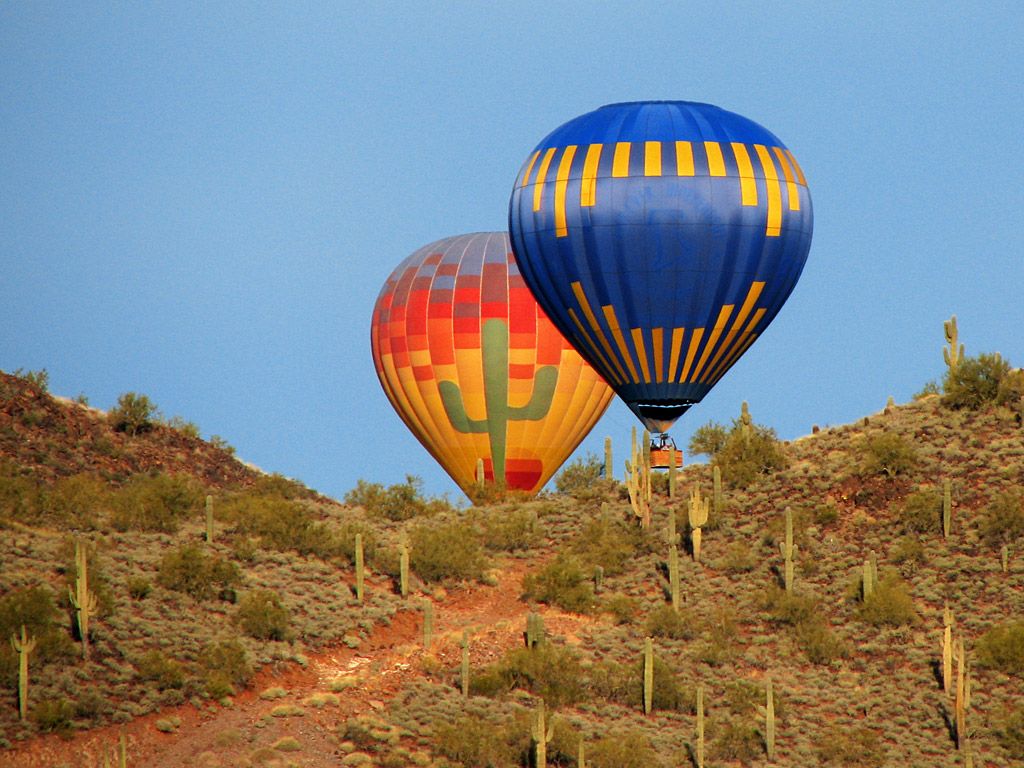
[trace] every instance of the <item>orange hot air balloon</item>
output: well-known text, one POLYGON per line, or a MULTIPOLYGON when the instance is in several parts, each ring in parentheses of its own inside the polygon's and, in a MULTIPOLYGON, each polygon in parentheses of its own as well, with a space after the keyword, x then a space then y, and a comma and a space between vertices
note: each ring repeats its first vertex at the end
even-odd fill
POLYGON ((613 393, 600 376, 578 354, 544 314, 523 281, 513 257, 507 233, 477 233, 446 238, 419 249, 400 264, 389 277, 376 301, 371 328, 371 348, 378 376, 390 402, 411 431, 465 492, 474 485, 478 460, 483 458, 485 479, 532 493, 541 489, 605 412, 613 393))

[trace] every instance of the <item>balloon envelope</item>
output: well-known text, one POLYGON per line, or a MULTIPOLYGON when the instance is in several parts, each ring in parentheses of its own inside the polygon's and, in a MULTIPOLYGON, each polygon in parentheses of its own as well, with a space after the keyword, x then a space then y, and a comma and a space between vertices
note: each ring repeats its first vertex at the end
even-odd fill
POLYGON ((771 322, 791 292, 805 263, 812 235, 812 208, 805 178, 793 154, 773 134, 751 120, 711 105, 687 102, 636 102, 605 106, 566 123, 547 136, 527 158, 517 178, 510 201, 510 232, 513 249, 523 277, 553 322, 652 431, 663 432, 694 403, 699 402, 771 322))
POLYGON ((423 247, 403 261, 391 274, 376 301, 371 328, 371 346, 377 372, 388 399, 409 428, 464 491, 474 484, 478 459, 484 459, 485 478, 533 493, 540 489, 567 458, 608 407, 613 392, 546 317, 521 279, 505 233, 477 233, 448 238, 423 247))

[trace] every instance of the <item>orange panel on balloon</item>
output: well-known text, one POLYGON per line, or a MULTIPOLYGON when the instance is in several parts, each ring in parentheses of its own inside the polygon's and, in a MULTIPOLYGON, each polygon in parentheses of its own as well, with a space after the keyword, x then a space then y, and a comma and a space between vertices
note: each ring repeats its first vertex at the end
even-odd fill
POLYGON ((403 421, 461 488, 468 491, 474 484, 478 460, 483 460, 485 480, 533 493, 547 482, 605 412, 613 391, 564 339, 523 285, 505 233, 478 233, 444 239, 418 250, 395 268, 378 297, 371 326, 371 345, 376 369, 385 393, 403 421))

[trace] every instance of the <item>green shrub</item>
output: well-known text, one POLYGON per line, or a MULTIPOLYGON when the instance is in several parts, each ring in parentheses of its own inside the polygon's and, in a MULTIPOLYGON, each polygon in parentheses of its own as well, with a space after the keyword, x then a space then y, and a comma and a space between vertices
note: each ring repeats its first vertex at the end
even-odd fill
POLYGON ((253 673, 246 650, 239 640, 233 638, 213 642, 204 647, 199 658, 200 665, 204 671, 207 694, 212 698, 218 699, 233 693, 235 685, 243 685, 248 682, 253 673))
POLYGON ((100 519, 113 505, 113 496, 107 483, 97 476, 88 474, 77 474, 58 479, 49 491, 45 492, 42 503, 47 517, 53 520, 60 525, 83 530, 95 529, 100 519))
POLYGON ((702 629, 703 641, 697 646, 695 654, 698 659, 712 666, 719 666, 733 657, 736 650, 736 640, 741 635, 735 612, 727 606, 715 608, 709 618, 704 623, 702 629))
POLYGON ((473 527, 462 521, 421 523, 412 528, 410 535, 410 566, 421 579, 428 582, 451 580, 482 580, 487 563, 482 546, 473 527))
POLYGON ((1016 620, 997 625, 986 632, 978 641, 976 648, 978 661, 983 666, 996 669, 1006 674, 1024 677, 1024 620, 1016 620))
POLYGON ((644 623, 644 635, 682 640, 688 640, 693 638, 695 634, 693 617, 687 611, 675 611, 671 605, 664 604, 657 607, 649 613, 644 623))
MULTIPOLYGON (((522 737, 516 738, 507 724, 479 716, 465 715, 452 722, 441 721, 436 725, 434 742, 439 753, 467 768, 504 768, 518 765, 523 746, 522 737)), ((530 731, 523 729, 523 735, 528 740, 530 731)), ((530 748, 527 740, 524 747, 530 748)))
POLYGON ((166 426, 180 433, 185 436, 196 440, 200 439, 200 429, 195 423, 190 422, 179 416, 173 416, 166 422, 166 426))
POLYGON ((713 742, 711 752, 717 759, 732 761, 738 761, 745 766, 762 756, 763 752, 761 735, 757 728, 736 719, 729 719, 719 730, 713 742))
POLYGON ((640 611, 640 603, 637 599, 621 593, 615 593, 602 600, 600 606, 600 611, 611 615, 616 625, 633 624, 640 611))
POLYGON ((1024 415, 1024 369, 1015 369, 1004 375, 1000 382, 996 399, 997 404, 1007 406, 1018 414, 1018 418, 1024 415))
POLYGON ((977 409, 989 403, 993 403, 998 399, 1001 382, 1011 370, 1011 365, 998 354, 983 354, 976 357, 968 357, 961 360, 957 366, 948 369, 944 377, 942 403, 949 408, 977 409))
POLYGON ((658 768, 662 765, 648 738, 641 733, 629 731, 613 733, 603 737, 587 747, 587 765, 593 768, 658 768))
POLYGON ((589 573, 584 570, 579 560, 575 557, 559 553, 551 562, 537 571, 526 576, 523 581, 524 598, 560 607, 567 611, 578 613, 591 613, 596 607, 596 601, 589 573))
POLYGON ((555 479, 555 486, 557 491, 577 498, 590 496, 592 490, 602 478, 604 466, 604 461, 592 453, 588 453, 584 456, 577 458, 565 466, 555 479))
POLYGON ((279 551, 294 551, 302 555, 313 555, 326 559, 344 554, 344 548, 338 537, 327 524, 317 519, 312 511, 301 502, 291 500, 273 493, 264 495, 250 492, 229 496, 218 505, 218 517, 233 525, 235 531, 245 536, 258 536, 262 547, 279 551))
POLYGON ((885 763, 887 752, 875 728, 865 726, 848 729, 831 726, 822 731, 816 740, 817 753, 822 765, 837 766, 848 768, 875 768, 885 763))
POLYGON ((13 376, 24 379, 28 384, 37 389, 42 393, 47 393, 49 390, 49 375, 47 369, 43 368, 35 371, 19 368, 11 372, 13 376))
POLYGON ((858 473, 864 476, 869 476, 883 474, 890 478, 909 472, 918 465, 917 453, 913 446, 901 436, 891 432, 881 432, 861 439, 854 447, 859 459, 858 473))
POLYGON ((494 551, 519 551, 531 548, 538 540, 538 528, 535 513, 528 510, 508 510, 499 508, 488 513, 484 513, 482 520, 483 540, 486 547, 494 551))
POLYGON ((894 572, 884 576, 858 610, 858 615, 860 619, 874 626, 900 626, 915 622, 917 614, 906 584, 894 572))
POLYGON ((395 521, 402 521, 422 516, 428 516, 452 509, 445 499, 425 499, 421 493, 422 479, 412 475, 407 475, 405 483, 392 485, 386 488, 378 483, 369 483, 360 479, 356 488, 349 491, 344 498, 346 503, 363 507, 369 515, 395 521))
POLYGON ((159 690, 176 689, 183 687, 185 679, 184 669, 180 663, 167 657, 163 652, 154 649, 147 652, 134 663, 140 676, 143 680, 155 683, 159 690))
POLYGON ((848 651, 847 646, 832 630, 823 617, 819 616, 795 625, 793 629, 793 635, 798 647, 807 657, 810 662, 817 665, 829 665, 833 660, 847 656, 848 651))
POLYGON ((1006 750, 1010 757, 1017 758, 1024 758, 1024 704, 1019 704, 1011 708, 1008 708, 1005 714, 997 726, 996 735, 1002 747, 1006 750))
POLYGON ((990 544, 994 546, 1008 545, 1024 537, 1024 492, 1017 490, 997 494, 986 507, 981 522, 980 529, 982 537, 990 544))
POLYGON ((112 498, 113 511, 110 522, 117 529, 123 531, 132 530, 167 533, 175 533, 182 520, 198 515, 205 501, 205 489, 193 478, 183 475, 170 475, 163 473, 134 475, 112 498))
POLYGON ((234 588, 241 580, 241 576, 236 565, 217 557, 209 555, 201 549, 191 546, 185 546, 166 554, 162 559, 158 571, 157 582, 165 588, 185 593, 197 600, 206 600, 216 596, 230 601, 234 601, 234 588))
POLYGON ((108 414, 108 420, 114 429, 131 435, 135 435, 153 428, 158 418, 158 409, 147 396, 132 392, 128 392, 119 396, 116 407, 110 410, 108 414))
POLYGON ((903 566, 903 573, 912 573, 919 566, 926 562, 925 550, 921 542, 912 536, 904 536, 895 544, 890 552, 890 558, 895 564, 903 566))
POLYGON ((20 474, 21 470, 12 464, 0 460, 0 518, 6 518, 26 523, 38 522, 42 517, 43 505, 43 495, 37 483, 30 477, 20 474))
POLYGON ((758 561, 752 548, 744 541, 736 541, 729 546, 725 554, 715 566, 731 574, 747 573, 752 571, 758 566, 758 561))
POLYGON ((691 455, 707 455, 712 458, 725 447, 729 434, 725 426, 710 420, 709 422, 697 428, 691 437, 688 446, 688 450, 691 455))
POLYGON ((485 668, 470 678, 471 692, 490 695, 507 692, 517 689, 526 690, 542 698, 552 708, 573 704, 581 700, 585 690, 585 679, 578 655, 575 651, 546 642, 529 649, 525 648, 513 649, 496 663, 485 668))
POLYGON ((760 425, 753 425, 749 435, 745 434, 741 422, 736 420, 721 450, 714 454, 713 463, 720 467, 723 480, 729 486, 735 488, 745 488, 760 476, 785 468, 788 462, 782 447, 773 429, 760 425))
POLYGON ((37 645, 32 655, 33 663, 49 663, 72 658, 76 652, 71 640, 62 625, 63 615, 57 608, 51 590, 47 587, 37 586, 12 591, 0 597, 0 684, 4 681, 12 685, 16 683, 18 658, 7 639, 20 633, 20 627, 24 625, 29 636, 36 637, 37 645))
POLYGON ((907 496, 903 503, 899 508, 899 520, 905 530, 916 533, 928 533, 941 531, 941 517, 942 509, 940 496, 933 491, 917 491, 907 496))
POLYGON ((572 551, 577 555, 583 566, 592 572, 595 566, 602 566, 605 576, 620 575, 639 553, 650 552, 650 535, 638 526, 629 524, 623 520, 607 515, 603 515, 585 522, 582 531, 572 544, 572 551))
POLYGON ((128 579, 127 586, 130 597, 135 600, 141 600, 145 598, 150 594, 152 587, 150 581, 144 577, 137 576, 128 579))
POLYGON ((291 639, 290 626, 291 616, 278 594, 272 590, 259 589, 244 594, 240 600, 235 619, 243 631, 251 637, 261 640, 272 640, 281 641, 291 639))
POLYGON ((30 710, 30 718, 43 733, 51 732, 65 735, 73 731, 73 720, 75 716, 75 708, 73 704, 64 698, 39 702, 30 710))

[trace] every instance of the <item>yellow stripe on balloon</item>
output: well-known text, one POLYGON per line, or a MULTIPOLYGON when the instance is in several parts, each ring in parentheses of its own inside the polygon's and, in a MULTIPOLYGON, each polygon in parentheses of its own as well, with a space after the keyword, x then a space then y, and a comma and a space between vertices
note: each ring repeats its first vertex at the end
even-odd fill
POLYGON ((768 196, 768 202, 766 236, 771 237, 779 236, 781 225, 781 190, 776 169, 770 154, 764 145, 756 144, 755 148, 764 170, 768 196))
POLYGON ((690 379, 691 383, 696 381, 715 346, 734 308, 734 305, 723 305, 707 342, 704 347, 703 351, 690 379))
POLYGON ((662 154, 660 141, 645 141, 645 163, 644 172, 645 176, 662 176, 662 154))
POLYGON ((629 173, 629 168, 630 150, 631 146, 629 142, 616 142, 613 160, 612 176, 617 178, 628 177, 629 173))
POLYGON ((753 308, 765 285, 764 281, 754 281, 751 286, 745 299, 726 337, 701 378, 702 383, 706 381, 713 375, 719 360, 731 353, 732 345, 744 323, 753 308))
POLYGON ((613 306, 605 304, 602 308, 606 322, 609 327, 624 361, 625 361, 633 382, 639 384, 639 377, 631 355, 627 346, 613 306))
POLYGON ((631 334, 645 384, 651 382, 651 376, 643 336, 643 332, 641 328, 632 328, 631 334))
POLYGON ((693 176, 695 171, 692 144, 688 141, 675 141, 676 153, 676 158, 677 176, 693 176))
POLYGON ((555 225, 556 237, 563 237, 567 235, 566 210, 565 210, 567 186, 572 163, 577 147, 569 144, 565 149, 558 167, 556 175, 555 198, 555 225))
POLYGON ((726 176, 726 171, 723 156, 719 142, 705 141, 704 144, 708 162, 709 175, 713 177, 722 177, 726 176))
POLYGON ((625 383, 625 381, 614 368, 611 361, 603 354, 580 320, 574 309, 569 308, 568 313, 587 343, 589 349, 601 363, 603 368, 610 373, 614 383, 625 383))
POLYGON ((588 207, 596 205, 596 183, 598 167, 602 151, 603 144, 590 144, 584 162, 583 174, 581 181, 580 203, 581 207, 588 207))
POLYGON ((545 154, 537 173, 534 190, 533 211, 536 212, 541 209, 542 197, 545 179, 552 159, 556 150, 550 147, 545 154))
POLYGON ((806 180, 801 168, 792 152, 788 148, 785 151, 793 168, 796 173, 799 184, 806 186, 806 180))
POLYGON ((693 330, 684 365, 678 381, 683 384, 686 380, 695 356, 696 352, 703 337, 705 328, 697 328, 693 330))
POLYGON ((773 150, 779 161, 786 182, 788 205, 789 210, 794 211, 800 211, 800 206, 799 191, 787 156, 781 147, 774 147, 773 150))
POLYGON ((527 185, 534 166, 540 154, 540 150, 536 150, 532 155, 527 166, 520 185, 522 187, 528 186, 527 185))
POLYGON ((579 281, 575 281, 571 285, 574 294, 589 324, 624 383, 626 379, 625 371, 619 362, 591 307, 579 281))
POLYGON ((671 343, 671 347, 668 377, 669 382, 677 382, 676 373, 678 366, 682 342, 685 334, 685 327, 678 327, 673 329, 671 343))
POLYGON ((664 381, 664 360, 663 337, 663 327, 652 328, 652 341, 654 361, 655 375, 656 381, 660 383, 664 381))
POLYGON ((757 188, 752 165, 746 146, 742 143, 732 142, 731 146, 737 163, 741 187, 741 205, 746 206, 756 206, 758 202, 757 188))

